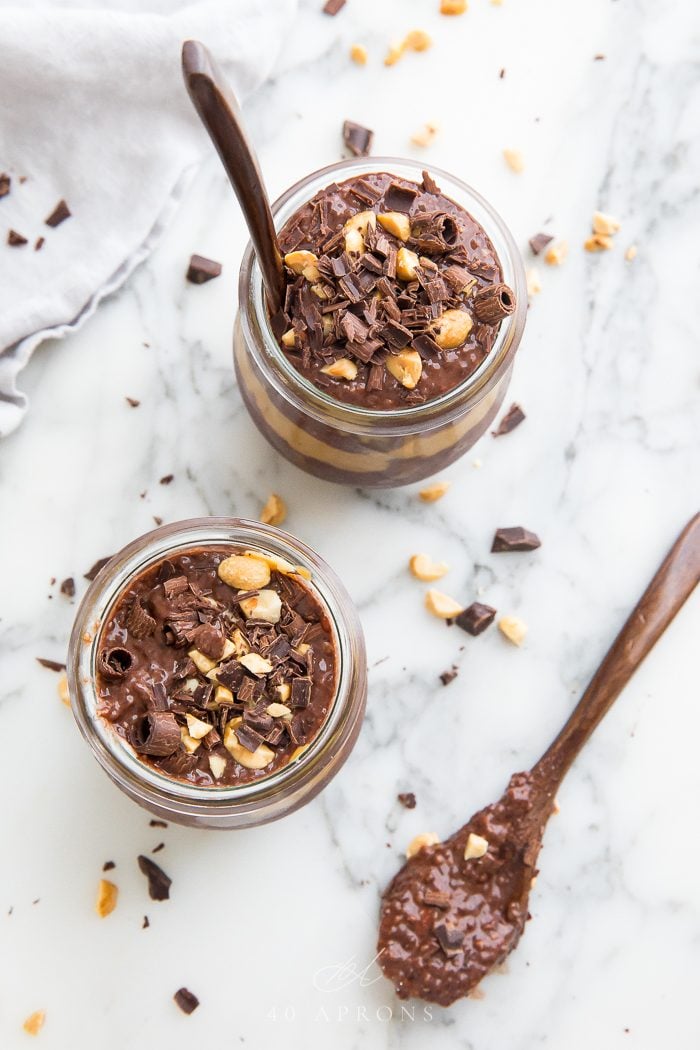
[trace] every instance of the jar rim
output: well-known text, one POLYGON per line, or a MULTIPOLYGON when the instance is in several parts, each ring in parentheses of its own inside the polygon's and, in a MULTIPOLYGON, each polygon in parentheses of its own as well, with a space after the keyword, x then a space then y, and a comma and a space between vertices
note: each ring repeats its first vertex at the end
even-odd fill
POLYGON ((153 529, 129 543, 105 565, 86 592, 76 615, 69 646, 67 672, 72 710, 81 731, 101 766, 126 792, 147 806, 154 802, 179 813, 200 814, 216 809, 228 812, 260 810, 287 791, 305 794, 334 758, 347 734, 358 731, 364 707, 364 694, 359 711, 351 712, 354 697, 351 637, 360 640, 360 656, 364 657, 364 640, 355 609, 341 581, 323 559, 299 539, 276 528, 246 519, 214 517, 183 520, 153 529), (297 758, 265 777, 239 785, 213 786, 192 784, 160 772, 156 767, 144 762, 123 738, 97 713, 96 666, 102 627, 125 589, 136 576, 174 551, 224 545, 243 547, 282 557, 311 571, 312 581, 305 581, 325 611, 332 631, 337 663, 334 699, 323 724, 313 741, 297 758))
MULTIPOLYGON (((266 305, 261 273, 251 241, 247 245, 241 266, 239 281, 239 308, 248 346, 262 345, 264 355, 257 355, 258 362, 266 365, 266 376, 283 396, 295 399, 302 410, 323 421, 331 412, 336 424, 341 421, 349 429, 363 430, 370 424, 373 430, 385 428, 392 433, 410 432, 419 424, 426 427, 434 417, 436 425, 444 425, 452 415, 462 413, 469 402, 478 402, 488 386, 496 382, 509 365, 522 337, 527 311, 526 281, 521 255, 508 228, 498 213, 475 189, 443 169, 430 165, 428 170, 444 185, 443 190, 448 197, 461 196, 466 200, 454 202, 466 209, 482 226, 494 245, 503 273, 503 280, 514 289, 516 301, 516 310, 501 323, 498 334, 490 351, 474 372, 457 386, 437 397, 421 404, 391 409, 371 409, 337 400, 321 390, 296 370, 283 353, 272 330, 266 305), (251 337, 253 327, 259 338, 251 337)), ((372 156, 339 161, 310 173, 287 189, 271 206, 278 231, 294 212, 337 173, 358 174, 384 171, 418 181, 426 165, 412 159, 387 156, 372 156)))

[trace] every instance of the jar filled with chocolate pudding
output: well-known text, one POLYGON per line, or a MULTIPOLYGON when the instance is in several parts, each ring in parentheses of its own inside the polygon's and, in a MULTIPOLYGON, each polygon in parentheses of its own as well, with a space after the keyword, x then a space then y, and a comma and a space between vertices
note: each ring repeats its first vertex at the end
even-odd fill
POLYGON ((355 743, 364 714, 366 695, 366 655, 360 622, 348 594, 329 566, 302 542, 270 526, 239 519, 211 518, 189 520, 158 528, 128 545, 101 570, 79 607, 70 642, 68 676, 73 713, 96 758, 115 783, 133 799, 163 819, 193 826, 230 829, 263 824, 289 813, 313 798, 339 770, 355 743))
POLYGON ((522 261, 509 231, 488 203, 468 186, 444 171, 393 158, 361 158, 325 167, 290 188, 272 207, 285 263, 286 294, 282 310, 272 318, 267 308, 259 269, 249 246, 242 264, 233 358, 243 399, 258 429, 283 456, 309 473, 339 483, 377 487, 397 486, 417 482, 447 466, 467 451, 488 428, 504 398, 525 321, 527 301, 522 261))

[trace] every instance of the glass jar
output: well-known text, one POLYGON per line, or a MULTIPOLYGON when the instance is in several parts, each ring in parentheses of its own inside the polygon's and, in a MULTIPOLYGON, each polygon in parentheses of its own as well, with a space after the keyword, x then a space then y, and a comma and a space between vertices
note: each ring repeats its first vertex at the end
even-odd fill
POLYGON ((158 528, 133 541, 110 560, 92 583, 78 609, 70 641, 67 672, 73 713, 82 733, 103 769, 126 794, 162 819, 190 826, 227 829, 259 825, 289 814, 315 796, 340 769, 356 742, 364 713, 366 697, 366 652, 358 615, 342 583, 323 560, 299 540, 275 528, 251 521, 223 517, 186 520, 158 528), (182 550, 223 545, 277 555, 311 572, 310 588, 325 610, 333 633, 338 667, 335 699, 319 734, 299 756, 266 778, 235 786, 198 786, 172 778, 140 759, 127 742, 97 713, 96 670, 101 629, 126 585, 155 562, 182 550))
MULTIPOLYGON (((527 295, 522 259, 509 231, 492 207, 470 187, 444 171, 429 167, 444 193, 471 214, 481 225, 492 242, 501 265, 504 282, 514 290, 516 311, 502 321, 493 347, 476 371, 459 386, 430 402, 381 412, 339 402, 301 376, 281 352, 269 324, 260 271, 250 244, 242 262, 239 285, 239 309, 234 332, 234 364, 242 397, 257 428, 285 458, 309 473, 334 482, 373 487, 391 487, 417 482, 439 471, 464 454, 487 429, 501 405, 509 383, 514 357, 522 336, 527 310, 527 295)), ((420 183, 423 165, 412 161, 382 157, 348 160, 320 169, 293 186, 273 204, 276 228, 281 229, 293 213, 326 185, 372 172, 385 171, 420 183)))

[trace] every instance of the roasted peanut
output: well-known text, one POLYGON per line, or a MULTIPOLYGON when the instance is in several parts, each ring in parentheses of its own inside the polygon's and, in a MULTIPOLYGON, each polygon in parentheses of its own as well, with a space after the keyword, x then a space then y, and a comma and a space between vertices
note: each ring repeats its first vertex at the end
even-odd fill
POLYGON ((434 563, 426 554, 417 554, 410 557, 409 566, 411 572, 414 577, 424 582, 431 582, 440 579, 447 573, 449 568, 447 564, 443 562, 434 563))
POLYGON ((410 222, 407 214, 399 212, 378 213, 377 220, 384 229, 399 239, 405 241, 410 237, 410 222))
POLYGON ((414 350, 403 350, 396 354, 390 354, 385 361, 386 370, 403 386, 407 389, 414 389, 421 378, 422 372, 422 361, 418 352, 414 350))
POLYGON ((464 853, 464 860, 477 859, 485 855, 489 848, 489 844, 487 839, 474 833, 469 833, 464 853))
POLYGON ((351 381, 357 378, 358 368, 354 362, 347 358, 341 358, 320 369, 321 372, 334 378, 338 378, 351 381))
POLYGON ((238 763, 248 769, 257 770, 262 769, 274 759, 274 752, 264 744, 260 744, 254 753, 250 751, 239 743, 235 730, 242 720, 238 718, 227 723, 224 735, 224 746, 238 763))
POLYGON ((247 619, 252 618, 274 624, 279 622, 281 614, 281 598, 276 591, 269 589, 263 589, 258 594, 240 602, 240 607, 247 619))
POLYGON ((473 321, 471 316, 468 312, 457 309, 448 309, 442 315, 431 323, 430 327, 436 343, 443 349, 454 349, 463 345, 466 341, 473 326, 473 321))
POLYGON ((213 726, 193 715, 188 713, 186 716, 189 736, 196 740, 200 740, 212 730, 213 726))
POLYGON ((304 276, 309 282, 314 283, 320 280, 320 273, 318 269, 318 259, 316 255, 309 251, 302 250, 289 253, 284 256, 285 265, 293 272, 298 275, 304 276))
POLYGON ((505 638, 515 645, 520 646, 524 640, 527 632, 527 627, 523 621, 515 617, 509 616, 505 616, 498 621, 498 627, 505 638))
POLYGON ((420 260, 416 253, 402 246, 397 252, 396 267, 396 274, 399 279, 407 282, 415 279, 420 260))
POLYGON ((266 659, 259 654, 255 653, 249 653, 240 658, 239 661, 245 668, 258 677, 271 673, 272 669, 272 665, 270 661, 266 659))
POLYGON ((423 833, 414 837, 409 844, 406 850, 406 857, 409 859, 416 855, 425 848, 439 844, 440 840, 439 836, 434 833, 423 833))
POLYGON ((421 501, 429 503, 434 502, 442 498, 451 487, 451 483, 447 481, 438 481, 420 490, 418 494, 421 501))
POLYGON ((211 772, 215 779, 220 779, 224 772, 226 767, 226 759, 224 756, 217 754, 211 754, 208 759, 211 772))
POLYGON ((425 605, 427 610, 435 616, 441 619, 451 619, 456 617, 465 607, 450 597, 434 589, 429 589, 426 594, 425 599, 425 605))
POLYGON ((103 918, 110 914, 116 908, 118 896, 118 887, 110 881, 105 879, 100 879, 98 886, 98 890, 95 909, 99 917, 103 918))
POLYGON ((252 590, 264 587, 270 582, 270 564, 254 553, 247 555, 233 555, 223 560, 218 567, 218 574, 221 580, 230 586, 239 590, 252 590))

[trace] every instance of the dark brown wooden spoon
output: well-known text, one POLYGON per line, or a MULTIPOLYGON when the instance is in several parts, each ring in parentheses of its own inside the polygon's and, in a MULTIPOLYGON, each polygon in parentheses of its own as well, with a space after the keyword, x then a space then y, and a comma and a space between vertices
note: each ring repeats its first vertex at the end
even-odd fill
POLYGON ((186 40, 182 49, 182 65, 183 75, 190 98, 213 142, 237 196, 246 220, 262 274, 270 312, 274 316, 281 309, 284 293, 283 266, 269 201, 255 153, 247 137, 238 105, 232 90, 206 47, 197 41, 186 40))
POLYGON ((563 729, 530 772, 514 774, 502 799, 475 814, 468 823, 445 842, 423 848, 399 871, 385 892, 381 907, 378 949, 380 965, 401 998, 417 997, 446 1006, 468 993, 517 946, 528 916, 528 901, 545 826, 553 810, 556 792, 566 772, 622 689, 700 581, 700 513, 686 526, 609 650, 563 729))

